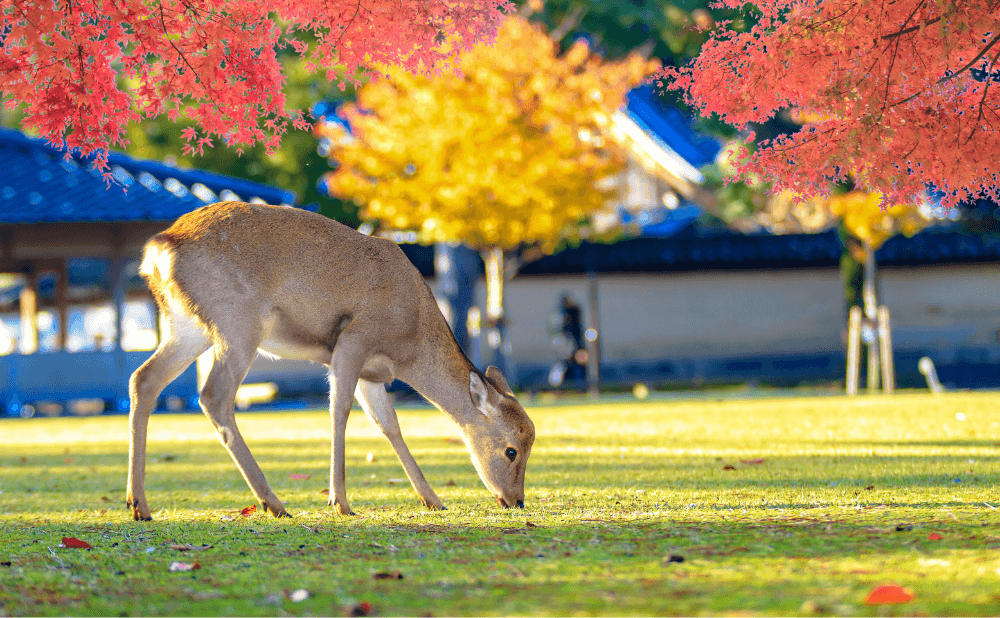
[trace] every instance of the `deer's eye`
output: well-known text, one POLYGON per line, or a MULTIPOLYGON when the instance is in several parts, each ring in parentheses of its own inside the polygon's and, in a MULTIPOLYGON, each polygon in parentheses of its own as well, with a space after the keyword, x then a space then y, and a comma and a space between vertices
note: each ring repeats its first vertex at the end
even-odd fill
POLYGON ((517 455, 517 451, 515 449, 511 448, 507 448, 505 452, 505 454, 512 463, 515 459, 517 455))

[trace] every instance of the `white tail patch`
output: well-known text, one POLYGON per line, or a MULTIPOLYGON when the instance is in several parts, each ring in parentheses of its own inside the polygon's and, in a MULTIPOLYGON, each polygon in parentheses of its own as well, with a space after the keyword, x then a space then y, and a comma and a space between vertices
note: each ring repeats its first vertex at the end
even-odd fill
POLYGON ((139 272, 148 278, 153 278, 163 281, 168 281, 171 276, 173 256, 168 248, 158 244, 150 244, 146 249, 144 253, 144 257, 139 269, 139 272))

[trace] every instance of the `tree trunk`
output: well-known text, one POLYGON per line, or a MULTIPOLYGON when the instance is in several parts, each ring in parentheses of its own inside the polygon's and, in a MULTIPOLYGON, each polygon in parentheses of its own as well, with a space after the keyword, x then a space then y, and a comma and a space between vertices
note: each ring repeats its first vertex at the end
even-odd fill
POLYGON ((511 350, 510 344, 505 338, 504 285, 507 278, 508 270, 503 249, 499 247, 490 247, 482 250, 482 256, 485 266, 487 297, 485 316, 485 331, 487 347, 486 359, 488 363, 498 367, 513 387, 517 381, 510 358, 511 350))
POLYGON ((468 316, 474 304, 475 285, 478 278, 478 260, 476 252, 464 245, 456 243, 438 243, 434 245, 435 253, 435 273, 437 277, 438 294, 447 304, 449 313, 446 317, 460 346, 471 358, 475 355, 472 349, 472 336, 468 316))

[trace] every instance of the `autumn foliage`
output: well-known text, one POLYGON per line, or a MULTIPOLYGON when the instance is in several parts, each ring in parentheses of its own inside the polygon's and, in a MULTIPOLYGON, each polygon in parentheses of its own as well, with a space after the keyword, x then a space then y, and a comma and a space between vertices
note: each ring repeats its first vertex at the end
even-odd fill
POLYGON ((198 127, 187 130, 188 150, 200 150, 218 141, 239 149, 261 142, 273 151, 290 122, 305 128, 305 120, 297 110, 288 110, 282 89, 285 79, 275 51, 290 47, 305 60, 310 70, 323 72, 331 80, 352 80, 371 63, 392 63, 408 71, 433 72, 451 66, 458 55, 480 41, 493 39, 507 0, 471 0, 463 2, 427 2, 423 0, 373 0, 364 4, 347 0, 63 0, 0 0, 0 90, 4 106, 23 108, 23 127, 62 145, 106 158, 107 147, 125 146, 127 125, 165 113, 172 121, 186 116, 198 127), (447 48, 438 45, 446 36, 453 42, 447 48))
POLYGON ((767 0, 750 4, 741 0, 722 0, 718 6, 748 12, 750 27, 742 32, 724 25, 714 31, 694 62, 681 69, 667 69, 660 75, 669 87, 684 90, 691 104, 743 131, 786 109, 802 110, 807 120, 799 132, 760 143, 760 149, 740 161, 738 175, 773 180, 777 189, 791 189, 804 196, 828 195, 852 173, 861 192, 883 195, 888 203, 917 202, 930 185, 941 193, 944 206, 975 196, 1000 199, 996 175, 1000 148, 1000 88, 994 83, 1000 74, 1000 15, 996 1, 915 0, 869 3, 846 0, 767 0))
POLYGON ((597 181, 617 174, 624 166, 625 150, 612 136, 612 116, 623 104, 625 95, 658 66, 635 54, 615 63, 601 60, 581 40, 562 53, 541 28, 517 16, 505 21, 494 46, 482 45, 461 56, 461 74, 415 75, 393 70, 390 77, 361 88, 357 104, 345 106, 341 113, 350 125, 350 134, 338 123, 327 123, 321 134, 332 142, 330 157, 337 170, 327 179, 332 194, 358 203, 363 218, 378 219, 391 228, 417 230, 422 241, 459 240, 480 249, 494 247, 506 250, 532 245, 551 251, 562 239, 578 237, 588 217, 606 205, 612 187, 599 188, 597 181))

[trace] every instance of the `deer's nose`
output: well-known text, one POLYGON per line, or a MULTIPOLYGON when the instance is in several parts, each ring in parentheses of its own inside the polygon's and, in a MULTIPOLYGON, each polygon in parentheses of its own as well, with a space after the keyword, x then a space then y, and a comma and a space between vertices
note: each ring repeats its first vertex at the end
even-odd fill
POLYGON ((517 503, 517 507, 522 509, 524 508, 524 504, 523 500, 518 500, 517 503))

